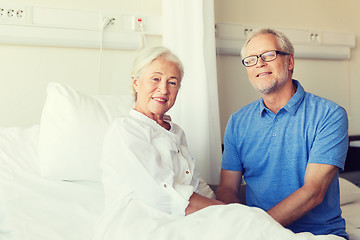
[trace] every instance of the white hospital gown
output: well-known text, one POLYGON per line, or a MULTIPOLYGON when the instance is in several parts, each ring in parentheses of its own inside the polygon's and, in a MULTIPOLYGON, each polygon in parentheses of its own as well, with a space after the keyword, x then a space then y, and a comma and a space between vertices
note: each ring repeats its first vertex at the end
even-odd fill
POLYGON ((131 110, 128 116, 117 119, 110 128, 105 138, 104 142, 102 168, 103 168, 103 178, 107 203, 113 201, 129 194, 138 199, 149 206, 170 214, 180 215, 184 216, 188 201, 193 192, 198 192, 199 186, 199 177, 195 169, 195 162, 188 149, 184 133, 180 127, 170 121, 170 117, 166 116, 163 119, 170 123, 171 127, 169 131, 162 127, 153 120, 135 110, 131 110))

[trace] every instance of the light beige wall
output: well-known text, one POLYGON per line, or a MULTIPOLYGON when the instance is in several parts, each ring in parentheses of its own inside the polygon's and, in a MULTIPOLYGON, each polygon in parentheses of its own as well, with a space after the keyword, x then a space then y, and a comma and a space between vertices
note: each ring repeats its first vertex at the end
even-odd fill
MULTIPOLYGON (((215 0, 215 21, 242 24, 247 24, 264 27, 307 29, 311 30, 355 33, 357 40, 356 45, 359 46, 360 26, 360 17, 358 13, 360 2, 356 0, 344 0, 339 5, 337 1, 319 0, 308 0, 298 1, 276 0, 272 1, 262 0, 249 1, 245 0, 215 0)), ((351 50, 351 60, 345 61, 295 59, 295 67, 294 78, 300 81, 307 91, 332 100, 344 107, 347 111, 349 116, 349 134, 360 134, 360 47, 351 50)), ((218 56, 218 75, 221 121, 222 134, 223 133, 229 116, 235 111, 258 98, 258 94, 252 87, 247 78, 246 70, 241 66, 240 57, 218 56)))
MULTIPOLYGON (((1 113, 0 126, 28 126, 39 123, 42 105, 45 99, 45 88, 48 81, 56 81, 68 83, 84 93, 97 93, 99 84, 99 50, 93 49, 57 48, 22 46, 0 45, 1 56, 0 63, 2 74, 0 80, 0 107, 1 113)), ((357 11, 360 7, 360 3, 356 0, 344 0, 340 6, 333 1, 321 0, 286 1, 282 0, 269 1, 261 0, 252 1, 238 0, 215 0, 215 18, 217 22, 225 22, 287 28, 310 29, 325 31, 348 32, 355 33, 357 37, 357 45, 359 45, 360 21, 357 11)), ((360 134, 360 96, 358 92, 360 86, 360 52, 358 47, 351 51, 351 61, 340 61, 296 60, 294 77, 301 81, 306 90, 335 101, 346 108, 349 114, 351 134, 360 134)), ((246 71, 241 67, 240 58, 227 56, 218 56, 218 75, 222 134, 230 114, 259 97, 248 81, 246 71)), ((28 5, 103 11, 112 11, 127 14, 139 14, 161 16, 161 0, 61 0, 51 0, 8 0, 0 2, 10 2, 28 5)), ((132 60, 135 55, 134 51, 124 51, 104 50, 102 58, 101 92, 113 94, 128 92, 129 72, 132 60)), ((151 37, 148 41, 151 46, 161 44, 161 37, 151 37)))
MULTIPOLYGON (((0 85, 0 127, 18 126, 27 127, 40 122, 41 110, 46 97, 46 86, 49 81, 54 81, 68 83, 81 92, 89 94, 97 94, 99 90, 99 69, 100 53, 99 49, 64 48, 11 45, 0 45, 0 66, 1 70, 0 85)), ((71 9, 91 10, 127 14, 139 14, 153 16, 161 16, 161 0, 75 0, 31 0, 7 0, 0 3, 24 4, 26 6, 40 6, 71 9)), ((100 93, 111 94, 128 93, 130 81, 129 74, 132 61, 135 56, 136 51, 103 50, 102 56, 101 85, 100 93)), ((149 45, 161 45, 161 36, 150 36, 147 41, 149 45)))

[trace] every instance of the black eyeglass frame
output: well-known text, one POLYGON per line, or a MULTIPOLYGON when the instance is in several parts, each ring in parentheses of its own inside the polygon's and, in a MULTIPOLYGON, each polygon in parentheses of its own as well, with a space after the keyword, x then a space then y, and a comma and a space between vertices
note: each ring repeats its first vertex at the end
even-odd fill
POLYGON ((271 51, 267 51, 263 53, 257 55, 253 55, 246 57, 243 59, 242 58, 242 62, 245 67, 249 67, 254 66, 258 63, 258 58, 261 58, 264 62, 268 62, 273 61, 277 58, 277 55, 290 55, 289 53, 281 51, 275 50, 269 50, 271 51), (270 52, 275 52, 276 54, 274 59, 270 60, 266 60, 263 58, 263 54, 267 53, 270 52), (247 58, 251 58, 249 57, 257 57, 255 63, 251 65, 246 65, 244 62, 247 58))

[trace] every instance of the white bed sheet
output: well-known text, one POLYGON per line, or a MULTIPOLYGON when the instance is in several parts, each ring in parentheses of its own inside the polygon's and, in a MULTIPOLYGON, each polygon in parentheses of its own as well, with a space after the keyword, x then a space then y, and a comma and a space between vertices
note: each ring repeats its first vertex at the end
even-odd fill
POLYGON ((46 240, 74 240, 91 239, 92 233, 97 219, 103 208, 102 190, 101 186, 83 183, 79 183, 55 181, 50 181, 23 175, 17 177, 17 186, 14 186, 14 197, 7 202, 7 215, 12 217, 9 219, 12 229, 13 239, 46 240))
POLYGON ((86 240, 91 239, 97 219, 103 210, 104 197, 102 184, 93 182, 72 182, 49 180, 43 178, 38 174, 37 155, 37 145, 38 127, 36 126, 26 130, 22 130, 17 128, 5 129, 0 129, 0 225, 0 239, 9 240, 86 240))

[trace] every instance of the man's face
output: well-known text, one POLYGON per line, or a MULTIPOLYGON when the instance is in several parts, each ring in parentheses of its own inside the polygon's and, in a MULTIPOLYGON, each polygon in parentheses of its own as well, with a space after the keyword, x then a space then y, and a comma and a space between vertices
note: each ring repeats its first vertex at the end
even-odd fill
MULTIPOLYGON (((283 86, 289 81, 291 81, 291 75, 290 71, 294 68, 294 60, 292 55, 282 55, 278 54, 276 59, 269 62, 265 62, 259 57, 256 65, 246 68, 248 73, 249 79, 253 86, 259 91, 263 94, 269 94, 279 89, 283 86)), ((276 50, 283 51, 280 47, 277 39, 274 35, 270 34, 261 34, 254 37, 248 44, 245 51, 246 57, 254 55, 258 55, 271 50, 276 50)))

